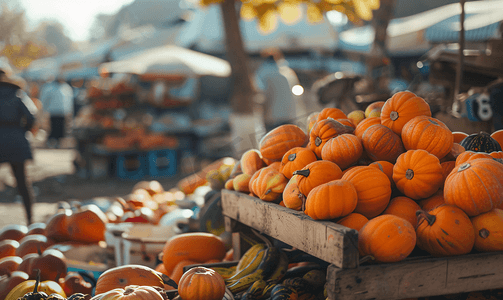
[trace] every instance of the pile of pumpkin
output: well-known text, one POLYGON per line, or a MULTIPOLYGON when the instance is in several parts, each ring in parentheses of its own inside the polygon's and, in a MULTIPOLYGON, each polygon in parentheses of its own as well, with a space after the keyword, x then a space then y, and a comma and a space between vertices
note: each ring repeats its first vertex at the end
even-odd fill
POLYGON ((291 209, 301 211, 315 220, 330 220, 359 231, 359 255, 372 257, 376 262, 397 262, 407 257, 416 246, 434 256, 446 256, 466 254, 472 251, 503 251, 503 155, 500 144, 503 140, 503 132, 466 134, 452 131, 441 121, 432 117, 429 105, 424 99, 410 92, 398 92, 386 101, 371 103, 365 111, 353 111, 347 115, 337 108, 326 108, 309 116, 307 134, 298 126, 291 124, 282 125, 270 131, 260 140, 259 149, 251 149, 243 153, 238 164, 240 168, 225 184, 225 188, 249 194, 265 201, 274 202, 291 209))

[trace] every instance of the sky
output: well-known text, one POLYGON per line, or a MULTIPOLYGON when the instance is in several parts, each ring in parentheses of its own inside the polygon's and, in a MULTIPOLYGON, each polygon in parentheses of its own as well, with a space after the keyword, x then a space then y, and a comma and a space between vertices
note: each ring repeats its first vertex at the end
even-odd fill
POLYGON ((19 7, 25 10, 29 24, 32 28, 36 27, 39 22, 45 19, 54 19, 60 22, 64 27, 68 36, 75 41, 83 41, 89 39, 89 31, 94 21, 94 17, 100 13, 109 14, 117 12, 123 6, 131 3, 135 0, 44 0, 17 0, 19 7))

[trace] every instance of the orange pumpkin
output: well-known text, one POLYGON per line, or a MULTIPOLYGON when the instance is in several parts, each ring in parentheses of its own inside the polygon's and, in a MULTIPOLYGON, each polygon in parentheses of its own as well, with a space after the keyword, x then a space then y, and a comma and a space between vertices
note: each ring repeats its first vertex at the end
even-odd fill
POLYGON ((428 212, 428 211, 432 210, 437 207, 445 204, 445 203, 442 190, 439 190, 439 191, 430 197, 423 199, 419 201, 419 205, 421 209, 428 212))
POLYGON ((18 241, 9 239, 4 239, 6 240, 0 241, 0 259, 6 257, 15 255, 16 250, 19 246, 20 245, 18 241))
POLYGON ((442 168, 442 175, 443 179, 442 180, 442 184, 439 188, 443 188, 445 181, 447 177, 454 168, 456 163, 454 162, 456 161, 445 161, 447 162, 443 162, 440 164, 442 168))
POLYGON ((441 162, 450 161, 455 161, 459 155, 465 152, 466 151, 464 147, 457 143, 453 143, 450 152, 440 160, 441 162))
POLYGON ((491 137, 495 140, 503 147, 503 128, 492 133, 490 136, 491 137))
POLYGON ((301 147, 295 147, 286 152, 282 159, 279 170, 285 177, 289 179, 293 176, 293 172, 303 169, 306 165, 317 160, 317 158, 314 152, 307 148, 301 147))
POLYGON ((473 226, 467 215, 460 209, 454 206, 448 205, 442 205, 428 212, 422 211, 418 212, 418 225, 416 229, 417 237, 417 245, 422 249, 434 256, 447 256, 467 254, 472 250, 475 239, 475 235, 473 226))
POLYGON ((255 173, 250 181, 249 186, 250 191, 263 201, 274 201, 280 198, 287 183, 288 183, 288 179, 280 172, 273 167, 269 166, 261 169, 255 173))
POLYGON ((341 179, 349 181, 353 184, 357 192, 358 198, 357 206, 354 211, 361 214, 370 219, 378 215, 384 211, 389 203, 391 195, 391 184, 387 176, 382 172, 376 168, 367 166, 359 166, 350 170, 343 175, 341 179))
POLYGON ((342 119, 337 119, 335 120, 342 124, 353 128, 354 130, 356 127, 353 122, 349 119, 348 119, 340 118, 342 119))
POLYGON ((347 119, 347 115, 341 110, 337 108, 325 108, 318 114, 317 121, 318 121, 329 118, 336 119, 347 119))
POLYGON ((47 237, 43 235, 36 234, 34 235, 29 235, 25 237, 19 241, 19 245, 16 250, 16 255, 22 257, 30 253, 37 253, 42 252, 46 249, 51 245, 51 241, 47 237))
POLYGON ((353 212, 345 217, 337 221, 337 224, 343 225, 343 226, 360 231, 363 226, 369 221, 366 217, 361 214, 353 212))
POLYGON ((320 185, 312 189, 308 195, 306 200, 304 213, 315 220, 324 220, 337 218, 346 216, 353 212, 356 207, 358 199, 356 190, 351 182, 344 180, 334 180, 320 185))
POLYGON ((471 217, 490 211, 495 208, 499 207, 503 202, 503 197, 500 196, 503 194, 503 164, 491 159, 482 158, 469 161, 458 166, 450 173, 445 182, 444 189, 444 198, 446 203, 459 207, 471 217))
POLYGON ((458 166, 464 163, 474 159, 483 158, 491 159, 492 157, 490 154, 482 152, 466 151, 465 151, 458 156, 455 161, 455 165, 458 166))
POLYGON ((413 227, 415 228, 417 224, 417 219, 416 212, 422 208, 413 200, 407 197, 399 196, 392 199, 386 209, 382 214, 389 214, 397 216, 402 218, 410 222, 413 227))
POLYGON ((232 185, 233 183, 233 189, 236 191, 248 193, 250 192, 250 188, 249 188, 252 175, 242 173, 233 178, 232 185))
POLYGON ((27 235, 28 230, 27 226, 23 225, 13 224, 9 224, 0 229, 0 241, 2 240, 9 239, 19 241, 27 235))
POLYGON ((439 189, 443 182, 442 169, 438 158, 424 150, 410 150, 399 156, 393 168, 393 179, 397 187, 404 195, 413 199, 417 200, 431 196, 439 189))
POLYGON ((370 117, 372 118, 367 118, 361 121, 356 127, 354 131, 354 135, 358 137, 361 141, 364 132, 371 126, 379 124, 380 126, 381 122, 381 119, 378 117, 370 117))
POLYGON ((303 207, 306 196, 301 193, 298 186, 298 180, 301 175, 294 175, 289 181, 285 188, 283 192, 283 203, 285 207, 295 210, 300 211, 303 207))
POLYGON ((8 257, 1 258, 0 261, 0 276, 6 275, 13 272, 17 270, 19 265, 23 262, 22 258, 18 256, 6 256, 8 257))
POLYGON ((397 262, 402 260, 409 256, 416 244, 416 234, 414 228, 407 220, 393 215, 381 215, 368 221, 359 232, 358 248, 361 256, 372 255, 377 262, 397 262))
POLYGON ((377 101, 368 105, 365 110, 365 117, 369 117, 370 113, 376 109, 379 111, 381 111, 382 108, 385 103, 385 101, 377 101))
POLYGON ((378 168, 381 171, 387 176, 390 181, 392 188, 396 187, 392 177, 393 173, 393 169, 394 165, 391 163, 387 161, 376 161, 371 163, 370 162, 369 166, 378 168))
POLYGON ((422 98, 417 96, 414 93, 407 91, 406 91, 396 93, 391 97, 385 103, 381 110, 381 124, 391 129, 395 133, 400 136, 403 128, 406 123, 414 117, 423 115, 426 116, 431 117, 431 112, 429 104, 422 98))
POLYGON ((276 161, 280 161, 285 153, 292 148, 297 147, 302 147, 306 145, 308 141, 308 136, 298 126, 291 124, 286 124, 277 127, 266 134, 260 141, 259 146, 259 150, 262 155, 263 159, 266 159, 272 162, 276 161))
POLYGON ((234 190, 233 183, 233 178, 231 178, 227 180, 224 185, 224 188, 228 190, 234 190))
POLYGON ((366 153, 372 160, 377 161, 381 160, 388 161, 394 164, 399 155, 401 155, 404 151, 404 149, 400 137, 385 126, 377 124, 371 126, 363 133, 362 138, 362 143, 366 153))
POLYGON ((259 151, 255 149, 251 149, 242 154, 240 161, 242 171, 244 174, 253 175, 256 171, 265 166, 265 162, 262 159, 261 155, 259 151))
POLYGON ((183 274, 184 267, 191 265, 199 264, 202 262, 199 262, 191 260, 183 260, 179 262, 178 262, 171 273, 170 276, 171 279, 178 284, 183 274))
POLYGON ((333 119, 329 118, 327 119, 323 119, 316 122, 310 132, 309 141, 308 147, 315 153, 318 158, 321 158, 321 152, 323 147, 328 140, 341 134, 347 133, 351 133, 355 130, 352 127, 344 125, 333 119))
POLYGON ((195 233, 185 233, 174 236, 167 241, 163 249, 163 260, 166 270, 173 270, 173 269, 177 263, 183 260, 191 260, 203 262, 213 259, 217 259, 221 260, 225 257, 226 251, 225 245, 221 238, 215 235, 208 233, 199 232, 195 233))
POLYGON ((495 152, 491 152, 489 155, 493 158, 499 159, 503 159, 503 151, 493 151, 495 152))
POLYGON ((464 138, 468 137, 468 134, 463 132, 455 131, 456 132, 452 132, 453 136, 453 142, 459 144, 464 138))
POLYGON ((81 207, 71 215, 68 224, 68 232, 72 240, 84 243, 95 243, 105 240, 105 235, 107 220, 105 213, 97 206, 93 204, 89 204, 81 207))
POLYGON ((407 122, 402 128, 401 137, 405 150, 412 150, 423 149, 434 155, 440 159, 447 155, 451 151, 453 143, 453 136, 451 131, 444 123, 437 119, 426 116, 416 116, 407 122))
POLYGON ((195 267, 185 272, 180 280, 180 283, 178 288, 178 292, 181 298, 185 300, 221 300, 225 294, 226 288, 224 280, 220 274, 211 269, 203 267, 195 267))
POLYGON ((355 135, 351 134, 342 134, 328 140, 323 147, 321 153, 321 159, 331 161, 337 164, 341 169, 345 169, 354 164, 359 160, 363 152, 363 147, 360 139, 358 139, 355 135))
POLYGON ((154 288, 150 286, 144 285, 131 285, 123 288, 117 288, 101 294, 96 293, 96 296, 91 299, 92 300, 139 300, 164 300, 165 298, 154 288))
POLYGON ((503 251, 503 210, 497 208, 485 213, 481 214, 475 217, 471 218, 472 223, 474 227, 475 233, 475 241, 474 248, 478 251, 486 252, 495 251, 503 251))
POLYGON ((298 181, 299 191, 304 195, 308 195, 311 190, 317 186, 324 183, 337 179, 341 179, 342 175, 342 172, 338 165, 332 162, 323 160, 319 160, 311 163, 301 170, 295 171, 293 175, 299 175, 298 181))

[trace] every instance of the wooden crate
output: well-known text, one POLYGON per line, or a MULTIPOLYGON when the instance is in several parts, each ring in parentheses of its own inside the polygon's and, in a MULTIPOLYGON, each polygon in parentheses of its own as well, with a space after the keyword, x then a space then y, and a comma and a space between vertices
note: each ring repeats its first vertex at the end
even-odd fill
MULTIPOLYGON (((503 288, 503 252, 483 253, 441 258, 423 257, 410 257, 401 262, 396 263, 359 265, 358 236, 356 231, 331 222, 313 220, 305 214, 234 191, 222 190, 222 204, 223 214, 227 218, 255 229, 327 262, 331 263, 327 271, 327 291, 329 300, 357 300, 362 299, 387 300, 434 296, 503 288)), ((226 219, 226 229, 230 231, 230 227, 226 219)))

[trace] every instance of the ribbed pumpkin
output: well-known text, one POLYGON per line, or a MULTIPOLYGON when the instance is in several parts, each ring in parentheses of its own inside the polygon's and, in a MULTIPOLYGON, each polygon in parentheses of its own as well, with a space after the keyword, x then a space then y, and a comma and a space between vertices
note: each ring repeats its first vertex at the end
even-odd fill
POLYGON ((455 161, 459 155, 460 155, 465 152, 465 151, 464 147, 463 147, 457 143, 453 143, 450 152, 440 160, 441 162, 450 161, 455 161))
POLYGON ((455 165, 458 166, 464 163, 474 159, 483 158, 491 159, 492 157, 491 155, 487 153, 470 151, 466 151, 462 153, 456 158, 455 165))
POLYGON ((478 251, 486 252, 495 251, 503 251, 503 210, 497 208, 485 213, 472 218, 471 219, 475 232, 475 241, 474 248, 478 251))
POLYGON ((15 240, 8 239, 0 241, 0 259, 6 257, 11 256, 15 256, 16 249, 19 247, 19 242, 15 240))
POLYGON ((347 115, 341 110, 337 108, 325 108, 318 114, 317 121, 318 121, 329 118, 336 119, 347 119, 347 115))
POLYGON ((456 132, 452 132, 453 136, 453 142, 459 144, 462 140, 468 136, 468 134, 463 132, 455 131, 456 132))
POLYGON ((490 136, 499 143, 500 146, 503 146, 503 128, 492 133, 490 136))
POLYGON ((342 124, 353 128, 354 130, 356 127, 353 122, 349 119, 336 119, 338 122, 342 124))
POLYGON ((176 266, 173 269, 170 275, 170 277, 175 283, 179 284, 179 282, 184 273, 184 267, 191 265, 194 265, 202 262, 199 262, 191 260, 183 260, 179 262, 178 262, 176 266))
POLYGON ((385 103, 381 110, 381 124, 391 129, 395 133, 400 136, 403 127, 408 121, 417 116, 421 116, 422 115, 431 117, 431 112, 430 107, 426 101, 423 98, 416 96, 413 92, 406 91, 395 93, 391 98, 389 98, 385 103))
POLYGON ((358 201, 357 206, 354 211, 361 214, 370 219, 378 215, 384 211, 389 203, 391 195, 391 183, 386 175, 375 167, 363 166, 359 166, 350 170, 343 175, 341 179, 350 181, 354 186, 358 195, 358 201))
POLYGON ((250 188, 249 188, 252 175, 242 173, 233 178, 232 185, 233 183, 233 189, 236 191, 248 193, 250 192, 250 188))
POLYGON ((470 216, 475 216, 489 211, 500 206, 503 202, 503 164, 491 159, 482 158, 469 161, 458 166, 450 173, 445 182, 444 189, 444 198, 446 203, 459 207, 470 216))
POLYGON ((148 286, 135 285, 131 285, 124 288, 118 288, 114 289, 102 294, 98 294, 90 300, 152 300, 164 300, 164 298, 155 288, 148 286))
POLYGON ((416 212, 422 208, 413 200, 407 197, 399 196, 392 199, 386 209, 382 214, 389 214, 397 216, 402 218, 410 222, 413 227, 415 228, 417 224, 417 219, 416 212))
POLYGON ((423 199, 418 202, 419 206, 425 211, 429 211, 437 207, 445 204, 445 201, 443 196, 443 192, 444 191, 440 190, 439 191, 430 197, 423 199))
POLYGON ((442 175, 443 179, 442 180, 442 184, 440 188, 443 188, 445 181, 447 177, 454 168, 456 163, 455 161, 445 161, 447 162, 443 162, 440 164, 442 168, 442 175))
POLYGON ((438 191, 443 182, 442 169, 438 158, 424 150, 410 150, 399 156, 393 168, 393 179, 398 189, 406 196, 415 200, 429 197, 438 191))
POLYGON ((321 153, 321 159, 331 161, 337 164, 341 169, 345 169, 350 166, 356 163, 360 158, 363 152, 363 147, 360 139, 358 139, 355 135, 351 134, 341 134, 327 141, 323 147, 321 153))
POLYGON ((341 134, 348 133, 353 133, 354 129, 352 127, 344 125, 333 119, 329 118, 327 119, 323 119, 316 122, 310 132, 309 141, 309 148, 315 153, 318 158, 321 158, 321 152, 323 147, 328 140, 332 138, 341 134))
POLYGON ((359 239, 358 243, 359 251, 361 256, 372 255, 377 262, 397 262, 402 260, 409 256, 416 244, 416 234, 414 229, 410 223, 404 219, 393 215, 381 215, 368 221, 359 232, 359 239))
POLYGON ((356 207, 358 199, 356 190, 351 182, 344 180, 334 180, 320 185, 312 189, 308 195, 306 200, 304 213, 315 220, 324 220, 337 218, 346 216, 353 212, 356 207))
POLYGON ((287 183, 288 183, 288 179, 280 172, 276 168, 269 166, 270 167, 265 167, 256 172, 256 177, 254 173, 254 175, 250 181, 250 191, 263 201, 274 201, 280 198, 287 183))
POLYGON ((369 157, 375 161, 383 160, 395 163, 396 159, 404 152, 404 149, 400 137, 385 126, 379 124, 370 126, 363 134, 362 137, 362 143, 366 153, 369 157))
POLYGON ((285 153, 292 148, 305 146, 308 141, 308 137, 301 128, 292 124, 284 124, 286 125, 281 125, 270 131, 260 140, 259 146, 259 150, 264 160, 266 159, 272 162, 275 161, 280 161, 285 153))
POLYGON ((499 159, 503 159, 503 151, 493 151, 495 152, 491 152, 489 155, 493 158, 499 159))
POLYGON ((473 226, 467 215, 460 209, 454 206, 448 205, 442 205, 428 212, 422 211, 418 212, 418 225, 416 229, 417 237, 417 245, 422 249, 434 256, 447 256, 467 254, 472 250, 475 239, 475 235, 473 226))
POLYGON ((285 177, 289 179, 293 176, 293 172, 303 169, 306 165, 317 160, 317 158, 314 152, 307 148, 301 147, 295 147, 286 152, 282 159, 279 170, 285 177))
POLYGON ((309 164, 301 170, 295 171, 293 175, 299 175, 298 182, 300 192, 304 195, 308 195, 311 190, 317 186, 324 183, 334 180, 341 179, 342 175, 342 172, 338 165, 332 162, 323 160, 319 160, 309 164))
POLYGON ((378 117, 370 117, 372 118, 367 118, 361 121, 356 127, 354 131, 354 135, 361 139, 362 139, 363 134, 367 128, 368 128, 373 125, 381 124, 381 119, 378 117))
POLYGON ((393 180, 393 169, 394 165, 391 163, 387 161, 376 161, 369 164, 369 166, 378 168, 381 171, 387 176, 390 181, 392 189, 393 188, 395 187, 395 184, 393 180))
POLYGON ((242 171, 244 174, 253 175, 256 171, 265 166, 265 162, 262 159, 262 157, 260 153, 257 149, 251 149, 242 154, 242 155, 240 159, 240 164, 242 171))
POLYGON ((220 274, 209 268, 203 267, 195 267, 185 272, 180 280, 178 291, 180 297, 184 300, 221 300, 225 294, 226 286, 224 280, 220 274))
POLYGON ((490 153, 494 151, 502 151, 501 145, 493 138, 489 134, 485 132, 481 132, 479 133, 472 134, 467 137, 461 141, 460 145, 464 147, 468 151, 481 152, 490 153))
POLYGON ((311 112, 313 113, 309 114, 306 121, 307 125, 307 133, 309 134, 310 131, 316 122, 319 114, 321 113, 319 112, 311 112))
POLYGON ((306 196, 301 193, 298 186, 298 180, 301 175, 294 175, 288 182, 283 192, 283 198, 282 196, 283 202, 285 207, 299 211, 302 210, 306 196))
POLYGON ((337 224, 343 225, 343 226, 360 231, 363 226, 368 222, 368 218, 362 215, 363 214, 355 213, 353 212, 347 216, 337 221, 337 224))
POLYGON ((426 116, 416 116, 407 122, 402 129, 401 137, 405 150, 412 150, 423 149, 434 155, 440 159, 447 155, 451 151, 453 143, 453 136, 451 131, 444 123, 437 119, 426 116))

